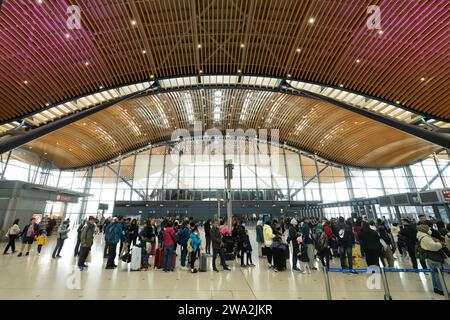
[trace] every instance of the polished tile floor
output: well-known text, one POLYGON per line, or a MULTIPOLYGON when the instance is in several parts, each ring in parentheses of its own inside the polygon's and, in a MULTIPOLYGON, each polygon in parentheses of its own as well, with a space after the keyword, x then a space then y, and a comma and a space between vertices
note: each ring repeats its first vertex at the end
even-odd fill
MULTIPOLYGON (((73 231, 64 245, 60 259, 52 259, 50 255, 56 241, 52 236, 38 257, 35 244, 29 257, 18 257, 14 254, 0 255, 0 299, 215 299, 238 300, 273 299, 316 300, 327 299, 323 271, 312 271, 312 274, 301 274, 290 269, 283 272, 276 273, 268 269, 266 259, 258 259, 256 251, 253 251, 254 268, 240 268, 239 262, 229 262, 233 271, 216 273, 211 271, 210 258, 208 258, 209 272, 192 274, 177 267, 174 273, 165 273, 160 270, 151 269, 147 272, 131 271, 126 263, 118 262, 119 267, 115 270, 104 270, 103 241, 100 235, 96 237, 93 249, 92 260, 87 271, 79 272, 75 267, 76 260, 72 257, 77 235, 73 231)), ((391 294, 394 300, 404 299, 439 300, 444 298, 433 293, 430 275, 405 273, 393 273, 387 275, 391 294)), ((383 300, 384 289, 368 289, 366 283, 368 278, 366 274, 351 275, 339 273, 330 273, 331 298, 338 300, 383 300)), ((396 266, 411 267, 408 259, 397 259, 396 266)), ((446 282, 450 285, 450 275, 446 274, 446 282)), ((254 231, 250 230, 250 238, 255 239, 254 231)), ((338 260, 334 259, 332 265, 338 266, 338 260)))

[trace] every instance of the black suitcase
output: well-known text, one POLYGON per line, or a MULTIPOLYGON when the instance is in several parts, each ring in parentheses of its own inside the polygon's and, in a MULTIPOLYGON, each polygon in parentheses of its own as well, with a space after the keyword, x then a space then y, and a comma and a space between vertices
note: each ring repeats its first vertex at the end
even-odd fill
POLYGON ((285 249, 279 248, 274 248, 272 249, 273 255, 273 262, 274 268, 275 268, 280 271, 282 271, 286 269, 286 254, 285 249))

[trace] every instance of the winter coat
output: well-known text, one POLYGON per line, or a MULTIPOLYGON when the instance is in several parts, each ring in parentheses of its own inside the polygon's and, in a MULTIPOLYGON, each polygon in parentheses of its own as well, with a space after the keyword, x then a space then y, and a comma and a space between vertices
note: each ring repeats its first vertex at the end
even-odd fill
POLYGON ((271 247, 273 240, 275 236, 273 233, 271 226, 267 224, 266 223, 263 227, 264 245, 267 247, 271 247))
POLYGON ((292 242, 294 251, 299 251, 299 245, 296 239, 298 238, 298 229, 295 227, 291 225, 289 228, 289 237, 292 242))
POLYGON ((68 225, 62 222, 58 228, 57 235, 57 239, 61 239, 64 240, 68 238, 68 237, 67 233, 69 232, 68 225))
POLYGON ((333 241, 334 239, 331 227, 327 224, 324 224, 323 226, 323 230, 326 235, 327 235, 329 242, 333 241))
POLYGON ((136 224, 130 224, 129 233, 130 240, 131 239, 136 239, 138 235, 139 231, 139 226, 136 224))
POLYGON ((119 243, 120 240, 122 235, 122 226, 119 222, 116 222, 109 224, 106 230, 105 235, 105 241, 109 243, 115 244, 119 243))
POLYGON ((218 227, 212 227, 210 231, 210 236, 212 244, 212 248, 217 250, 221 248, 222 240, 222 236, 218 227))
POLYGON ((406 245, 409 246, 413 246, 416 244, 417 238, 417 233, 416 226, 413 224, 407 224, 400 230, 399 235, 400 236, 404 239, 406 245))
POLYGON ((6 236, 12 235, 16 235, 20 234, 20 227, 16 224, 15 224, 9 228, 6 234, 6 236))
POLYGON ((95 224, 86 223, 82 229, 81 232, 80 239, 80 243, 81 247, 89 248, 92 246, 94 237, 95 229, 95 224))
POLYGON ((192 250, 193 248, 193 252, 197 252, 197 250, 200 246, 201 242, 199 235, 192 232, 190 235, 192 250))
POLYGON ((303 241, 304 244, 313 244, 313 240, 311 236, 311 228, 309 224, 308 223, 304 223, 301 230, 303 241))
POLYGON ((210 237, 211 225, 208 221, 204 224, 205 237, 208 238, 210 237))
POLYGON ((166 227, 163 233, 164 243, 165 246, 174 246, 176 243, 176 235, 173 227, 166 227))
POLYGON ((360 234, 359 233, 359 238, 361 242, 361 247, 363 251, 370 250, 381 250, 380 236, 377 232, 369 228, 362 228, 360 234))
POLYGON ((256 240, 258 243, 262 243, 264 242, 263 225, 261 224, 262 225, 257 225, 256 228, 256 240))
POLYGON ((355 241, 355 237, 352 229, 348 224, 342 223, 338 225, 338 238, 337 236, 338 241, 338 245, 341 247, 351 247, 354 245, 355 241))
POLYGON ((183 247, 187 245, 188 240, 190 236, 189 228, 185 227, 178 232, 178 243, 183 247))

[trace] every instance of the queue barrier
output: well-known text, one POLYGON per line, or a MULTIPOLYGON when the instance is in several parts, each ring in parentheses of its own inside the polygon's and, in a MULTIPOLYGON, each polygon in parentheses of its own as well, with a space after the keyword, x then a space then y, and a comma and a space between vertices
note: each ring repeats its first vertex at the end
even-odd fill
MULTIPOLYGON (((430 273, 436 271, 438 274, 440 283, 444 293, 446 300, 450 300, 448 290, 443 276, 443 272, 450 273, 450 269, 446 268, 418 269, 394 268, 384 268, 378 267, 380 271, 382 277, 384 293, 384 300, 392 300, 386 275, 385 272, 398 273, 430 273)), ((368 273, 366 274, 375 273, 378 268, 353 269, 329 268, 323 268, 324 272, 325 282, 326 291, 328 300, 332 300, 331 292, 331 288, 328 273, 368 273)))

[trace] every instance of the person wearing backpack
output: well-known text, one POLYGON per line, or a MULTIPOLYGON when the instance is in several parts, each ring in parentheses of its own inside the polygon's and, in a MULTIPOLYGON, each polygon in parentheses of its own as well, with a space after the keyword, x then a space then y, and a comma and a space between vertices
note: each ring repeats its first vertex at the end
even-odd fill
POLYGON ((9 253, 6 252, 11 248, 13 254, 14 253, 16 252, 15 247, 15 241, 16 239, 19 235, 20 234, 19 219, 15 219, 12 226, 10 227, 6 233, 6 235, 8 238, 8 243, 4 250, 3 254, 5 255, 9 253))
POLYGON ((329 239, 327 235, 323 230, 323 228, 324 224, 318 224, 317 227, 317 242, 316 246, 317 254, 321 262, 323 267, 330 268, 330 252, 329 239))
POLYGON ((22 240, 22 244, 21 249, 17 257, 21 257, 25 246, 27 246, 27 250, 25 255, 28 256, 31 248, 31 246, 36 237, 38 233, 38 227, 34 218, 33 217, 30 221, 30 225, 29 223, 23 230, 21 234, 22 240))
POLYGON ((419 224, 417 227, 417 239, 419 243, 419 251, 422 258, 426 259, 427 265, 429 265, 432 270, 431 277, 432 275, 432 282, 435 294, 444 295, 442 284, 440 282, 438 272, 435 270, 438 268, 442 268, 444 261, 444 255, 442 251, 443 245, 440 241, 436 239, 431 236, 432 232, 429 226, 425 224, 419 224))
POLYGON ((177 234, 178 242, 180 245, 181 255, 180 259, 181 269, 183 270, 187 270, 186 264, 186 260, 188 252, 187 243, 189 239, 190 235, 189 229, 187 225, 188 225, 188 221, 184 220, 182 223, 180 231, 177 234))
POLYGON ((353 269, 352 260, 352 249, 355 242, 355 238, 352 229, 351 221, 345 221, 343 217, 339 217, 339 221, 337 225, 337 231, 338 251, 340 256, 341 268, 346 270, 346 258, 347 256, 348 267, 350 270, 353 269))
POLYGON ((108 248, 108 258, 106 266, 106 269, 113 269, 117 267, 114 262, 115 262, 116 253, 117 245, 121 239, 122 233, 122 229, 121 224, 116 217, 114 217, 112 223, 108 225, 105 231, 105 241, 108 248))

